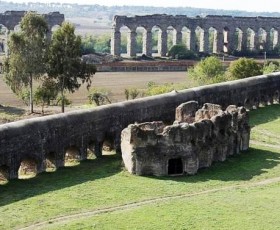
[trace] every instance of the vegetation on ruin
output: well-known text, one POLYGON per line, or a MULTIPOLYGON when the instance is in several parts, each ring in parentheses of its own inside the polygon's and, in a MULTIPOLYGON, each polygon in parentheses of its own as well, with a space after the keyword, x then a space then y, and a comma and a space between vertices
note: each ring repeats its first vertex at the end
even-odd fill
POLYGON ((40 222, 48 221, 41 226, 45 229, 74 229, 78 228, 91 229, 109 229, 113 226, 118 226, 118 229, 164 229, 177 228, 206 229, 228 228, 229 226, 233 229, 273 229, 280 224, 278 216, 280 200, 279 196, 280 154, 280 147, 277 141, 280 134, 280 105, 271 105, 250 112, 250 121, 252 128, 251 150, 229 158, 224 162, 214 163, 211 168, 200 170, 196 176, 168 177, 143 177, 131 175, 122 168, 121 157, 116 155, 106 155, 99 159, 83 161, 78 166, 61 168, 54 172, 40 174, 31 180, 13 180, 4 185, 0 185, 0 229, 14 229, 40 222), (157 199, 150 203, 140 205, 133 208, 127 207, 120 208, 113 212, 109 211, 93 216, 86 212, 138 202, 151 199, 157 199), (78 213, 84 213, 79 216, 68 218, 61 221, 52 219, 78 213), (177 195, 185 195, 185 197, 173 197, 177 195))

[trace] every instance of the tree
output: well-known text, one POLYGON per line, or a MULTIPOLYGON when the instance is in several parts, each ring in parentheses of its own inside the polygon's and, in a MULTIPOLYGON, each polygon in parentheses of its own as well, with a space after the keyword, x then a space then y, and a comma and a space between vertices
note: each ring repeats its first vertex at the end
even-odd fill
POLYGON ((44 114, 44 106, 46 105, 50 105, 51 100, 57 99, 58 91, 56 83, 51 79, 47 78, 43 81, 42 85, 37 88, 34 95, 35 100, 36 104, 40 104, 42 108, 42 114, 44 114))
POLYGON ((189 69, 187 73, 189 77, 190 77, 199 82, 200 84, 211 83, 219 82, 224 80, 224 68, 222 63, 221 60, 216 57, 212 56, 208 57, 201 61, 196 65, 192 68, 189 69))
POLYGON ((61 27, 54 32, 51 42, 49 50, 48 71, 48 75, 52 78, 56 80, 59 89, 61 94, 62 100, 62 112, 64 112, 64 94, 65 90, 72 93, 80 87, 82 83, 87 83, 87 88, 89 88, 91 84, 91 77, 96 71, 96 66, 82 62, 81 57, 81 37, 75 35, 75 29, 73 25, 68 22, 64 22, 61 27))
POLYGON ((193 51, 189 50, 188 50, 186 46, 182 44, 178 44, 178 45, 171 46, 173 47, 169 50, 168 55, 169 56, 173 58, 174 60, 174 58, 181 59, 195 59, 196 57, 195 53, 193 51))
POLYGON ((227 74, 231 79, 240 79, 249 77, 254 76, 261 75, 262 73, 262 69, 261 67, 255 60, 247 58, 239 58, 238 60, 231 62, 231 63, 228 69, 227 74))
POLYGON ((5 78, 7 83, 15 93, 19 94, 23 88, 29 86, 30 94, 30 112, 33 113, 33 79, 38 78, 44 74, 46 69, 47 39, 46 35, 48 30, 48 26, 46 21, 42 16, 32 12, 28 12, 22 19, 20 23, 20 27, 21 31, 11 34, 8 43, 10 53, 8 58, 6 59, 5 64, 4 73, 5 71, 5 78))

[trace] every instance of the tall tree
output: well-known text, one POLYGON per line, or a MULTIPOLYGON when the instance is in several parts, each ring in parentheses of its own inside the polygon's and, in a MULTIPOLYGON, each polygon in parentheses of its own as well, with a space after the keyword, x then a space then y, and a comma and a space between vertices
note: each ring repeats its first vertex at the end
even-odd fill
POLYGON ((48 74, 50 77, 55 79, 58 85, 62 98, 62 112, 64 112, 64 92, 67 91, 71 93, 78 89, 82 84, 86 82, 89 89, 91 82, 91 77, 96 71, 96 67, 92 65, 82 62, 81 55, 81 37, 75 35, 75 29, 73 25, 68 22, 64 22, 61 27, 54 32, 49 49, 48 74))
POLYGON ((27 12, 20 22, 20 31, 11 34, 9 38, 8 44, 9 48, 9 55, 5 63, 5 69, 4 67, 6 81, 10 86, 15 93, 19 94, 24 86, 29 86, 30 92, 30 112, 33 113, 33 79, 38 78, 43 75, 46 71, 47 36, 48 26, 46 21, 41 14, 39 15, 33 12, 27 12))

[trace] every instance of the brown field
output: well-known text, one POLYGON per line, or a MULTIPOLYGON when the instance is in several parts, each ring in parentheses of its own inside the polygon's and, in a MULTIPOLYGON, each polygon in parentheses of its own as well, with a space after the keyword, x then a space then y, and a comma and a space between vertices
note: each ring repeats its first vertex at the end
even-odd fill
MULTIPOLYGON (((92 79, 92 87, 100 88, 104 88, 108 89, 111 93, 110 97, 114 103, 116 102, 125 100, 124 91, 125 88, 130 88, 135 87, 138 89, 142 89, 146 88, 148 82, 152 81, 159 84, 170 83, 182 83, 186 82, 186 72, 100 72, 96 73, 92 79)), ((10 89, 4 82, 1 75, 0 80, 0 104, 8 106, 19 107, 25 107, 21 101, 21 100, 16 97, 10 89)), ((88 103, 88 92, 84 84, 78 91, 73 94, 69 94, 67 97, 72 101, 72 105, 75 106, 86 104, 88 103)))

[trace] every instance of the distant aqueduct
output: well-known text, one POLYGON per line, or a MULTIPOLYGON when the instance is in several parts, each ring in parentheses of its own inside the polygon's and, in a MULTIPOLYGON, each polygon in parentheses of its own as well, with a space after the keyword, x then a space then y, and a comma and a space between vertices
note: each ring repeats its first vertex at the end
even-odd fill
POLYGON ((270 51, 280 44, 280 18, 272 17, 241 17, 223 16, 189 17, 182 15, 175 16, 169 15, 149 15, 145 16, 137 16, 133 17, 121 16, 115 16, 114 21, 111 42, 111 55, 118 55, 122 54, 121 45, 122 28, 126 26, 128 31, 127 38, 127 56, 132 57, 137 55, 136 44, 136 40, 137 34, 141 28, 143 32, 142 54, 150 56, 156 51, 159 56, 166 56, 168 49, 168 36, 171 35, 173 45, 178 44, 185 44, 189 50, 207 53, 230 53, 233 51, 270 51), (158 41, 157 48, 153 49, 152 38, 154 30, 158 30, 158 41))
MULTIPOLYGON (((0 13, 0 25, 4 26, 7 30, 6 31, 6 36, 8 36, 9 32, 15 30, 16 26, 18 26, 22 18, 26 12, 27 11, 7 11, 3 13, 0 13)), ((59 12, 51 12, 47 14, 43 14, 43 16, 46 20, 49 28, 48 36, 50 37, 51 35, 52 29, 54 26, 58 26, 61 25, 64 20, 64 14, 60 14, 59 12)), ((7 48, 5 44, 4 45, 3 43, 5 52, 7 52, 7 48)), ((6 38, 6 40, 5 43, 7 40, 6 38)))

